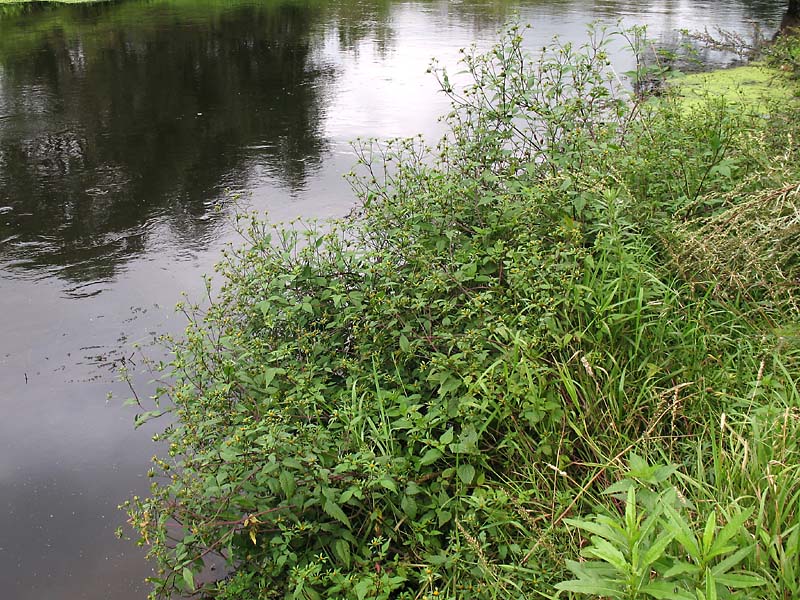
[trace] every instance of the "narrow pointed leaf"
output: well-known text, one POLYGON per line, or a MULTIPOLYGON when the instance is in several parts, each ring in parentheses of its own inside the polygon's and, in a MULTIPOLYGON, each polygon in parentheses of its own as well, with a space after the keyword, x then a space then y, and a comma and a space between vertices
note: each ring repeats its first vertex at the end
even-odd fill
POLYGON ((730 588, 737 589, 761 586, 766 584, 766 581, 760 577, 753 575, 731 573, 716 577, 716 581, 722 585, 730 588))
POLYGON ((716 514, 714 510, 709 514, 703 533, 702 543, 703 545, 703 554, 707 556, 711 549, 714 538, 714 533, 716 529, 716 514))
POLYGON ((606 540, 598 537, 593 537, 592 540, 593 545, 585 549, 583 553, 607 562, 623 573, 628 572, 628 564, 622 552, 616 548, 606 540))

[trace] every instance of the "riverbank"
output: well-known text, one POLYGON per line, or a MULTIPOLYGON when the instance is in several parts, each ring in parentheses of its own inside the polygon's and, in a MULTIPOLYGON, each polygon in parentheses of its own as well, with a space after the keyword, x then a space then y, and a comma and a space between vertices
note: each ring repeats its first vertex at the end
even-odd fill
POLYGON ((161 403, 175 407, 176 424, 164 433, 170 455, 154 462, 152 495, 127 504, 131 521, 159 567, 153 594, 200 593, 217 598, 549 598, 558 590, 597 597, 641 598, 795 597, 800 591, 795 555, 800 541, 800 308, 798 114, 796 104, 772 98, 769 119, 722 98, 699 94, 690 111, 674 96, 642 104, 622 89, 606 63, 603 36, 595 31, 583 49, 555 45, 541 59, 524 53, 519 32, 513 29, 492 52, 465 55, 462 66, 476 82, 466 90, 454 90, 444 70, 436 73, 453 102, 448 138, 434 149, 412 140, 362 146, 353 187, 361 203, 351 219, 302 233, 273 227, 252 216, 240 220, 248 245, 227 255, 219 270, 227 282, 209 308, 185 307, 192 323, 177 345, 161 403), (228 562, 231 574, 215 582, 205 560, 217 553, 228 562))

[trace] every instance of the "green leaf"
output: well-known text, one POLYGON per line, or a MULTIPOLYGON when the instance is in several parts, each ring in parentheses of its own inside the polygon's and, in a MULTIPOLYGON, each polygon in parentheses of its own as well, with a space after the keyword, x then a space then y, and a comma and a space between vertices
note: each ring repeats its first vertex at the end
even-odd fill
POLYGON ((740 549, 738 551, 723 560, 713 567, 712 566, 712 571, 715 577, 719 578, 721 576, 731 569, 737 566, 751 553, 755 546, 751 545, 740 549))
POLYGON ((628 488, 625 515, 625 522, 629 536, 632 538, 637 529, 636 497, 636 488, 634 487, 628 488))
POLYGON ((571 580, 556 584, 555 588, 561 591, 586 594, 593 596, 606 596, 614 598, 624 598, 624 594, 621 588, 614 587, 606 581, 592 580, 593 581, 577 580, 571 580))
POLYGON ((660 536, 653 545, 648 548, 643 557, 643 566, 648 567, 664 556, 664 552, 667 546, 672 542, 674 535, 672 534, 668 534, 660 536))
POLYGON ((329 500, 324 502, 323 507, 324 512, 333 518, 343 523, 346 527, 351 528, 351 526, 348 518, 344 512, 339 505, 329 500))
POLYGON ((401 501, 401 507, 404 512, 409 518, 414 519, 417 514, 417 504, 413 496, 404 495, 401 501))
POLYGON ((727 574, 716 576, 716 582, 730 588, 737 589, 761 586, 767 583, 764 579, 755 575, 740 574, 730 573, 732 574, 727 574))
POLYGON ((406 487, 405 493, 409 495, 415 495, 420 494, 423 490, 416 482, 410 481, 406 487))
POLYGON ((356 583, 354 587, 358 600, 365 600, 370 591, 373 586, 371 579, 365 578, 356 583))
POLYGON ((677 599, 694 600, 693 596, 677 588, 676 584, 664 581, 653 581, 640 588, 640 592, 654 598, 661 600, 673 600, 677 599))
POLYGON ((672 578, 680 575, 687 574, 693 576, 700 572, 700 566, 683 561, 676 561, 671 567, 664 572, 664 578, 672 578))
POLYGON ((410 343, 407 337, 406 336, 401 334, 400 338, 399 339, 399 345, 402 351, 407 353, 410 349, 410 343))
POLYGON ((346 568, 350 568, 351 558, 350 545, 346 540, 338 539, 333 543, 332 548, 334 554, 337 559, 344 564, 346 568))
POLYGON ((470 484, 473 480, 475 476, 475 469, 472 465, 468 464, 461 464, 457 470, 457 474, 460 480, 465 484, 470 484))
POLYGON ((633 452, 631 452, 629 458, 629 474, 634 477, 639 478, 646 478, 650 476, 651 472, 651 468, 645 459, 633 452))
POLYGON ((385 477, 378 481, 379 485, 386 489, 395 493, 399 492, 395 483, 391 478, 385 477))
POLYGON ((440 436, 439 441, 440 443, 445 445, 449 444, 453 441, 454 437, 454 433, 452 428, 449 428, 445 433, 440 436))
POLYGON ((622 531, 613 527, 611 523, 604 523, 601 517, 597 517, 595 521, 569 519, 565 519, 566 523, 607 539, 620 545, 626 544, 627 540, 622 531))
POLYGON ((674 534, 675 538, 694 559, 699 562, 702 561, 702 554, 697 541, 691 528, 684 518, 673 507, 668 504, 664 504, 663 508, 668 518, 666 524, 669 531, 674 534))
POLYGON ((420 465, 425 466, 433 463, 437 460, 442 457, 442 453, 439 449, 431 448, 426 452, 420 460, 420 465))
POLYGON ((302 470, 303 466, 301 462, 294 458, 288 457, 283 460, 283 464, 285 467, 292 468, 298 470, 302 470))
POLYGON ((609 495, 623 493, 623 492, 627 494, 628 489, 636 485, 635 482, 630 479, 623 479, 611 485, 604 490, 602 494, 607 494, 609 495))
POLYGON ((295 479, 291 472, 287 470, 283 470, 279 476, 279 480, 281 489, 286 497, 288 498, 292 496, 296 488, 296 484, 295 479))
POLYGON ((704 529, 702 541, 703 545, 703 552, 706 557, 711 549, 716 528, 716 514, 714 510, 709 515, 704 529))
POLYGON ((134 422, 134 427, 137 428, 143 425, 149 421, 156 418, 160 417, 168 411, 158 410, 151 410, 135 415, 134 422))
POLYGON ((276 375, 285 373, 285 370, 281 368, 265 368, 263 373, 264 381, 264 388, 267 389, 270 385, 274 379, 276 375))
POLYGON ((720 531, 707 553, 707 558, 711 558, 718 555, 725 553, 730 550, 724 550, 731 539, 740 532, 744 524, 753 512, 753 507, 736 513, 720 531))
POLYGON ((613 566, 622 573, 627 573, 629 569, 629 565, 623 553, 606 540, 593 535, 592 540, 593 545, 585 549, 583 553, 597 558, 601 560, 605 561, 613 566))
POLYGON ((189 591, 195 591, 195 586, 193 573, 188 567, 184 567, 182 571, 182 576, 186 586, 189 591))
POLYGON ((705 578, 705 600, 718 600, 718 597, 716 587, 716 583, 713 575, 707 568, 705 578))

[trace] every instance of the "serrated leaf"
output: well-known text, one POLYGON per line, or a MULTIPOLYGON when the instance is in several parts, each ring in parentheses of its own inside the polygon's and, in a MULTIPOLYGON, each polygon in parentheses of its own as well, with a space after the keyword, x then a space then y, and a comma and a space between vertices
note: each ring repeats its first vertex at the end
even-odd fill
POLYGON ((360 580, 354 587, 358 600, 365 600, 372 587, 372 580, 368 578, 360 580))
POLYGON ((603 494, 611 495, 623 493, 627 494, 628 489, 637 484, 629 479, 623 479, 607 487, 603 492, 603 494))
POLYGON ((288 457, 283 460, 283 464, 285 467, 292 468, 297 470, 301 470, 303 468, 302 463, 298 460, 294 458, 288 457))
POLYGON ((406 487, 405 493, 409 495, 415 495, 421 493, 423 490, 416 482, 410 481, 406 487))
POLYGON ((165 414, 168 411, 158 410, 152 410, 139 414, 135 415, 134 422, 134 427, 137 428, 143 425, 149 421, 153 419, 158 418, 165 414))
POLYGON ((264 382, 264 389, 268 388, 274 379, 276 375, 285 373, 285 370, 281 368, 265 368, 263 372, 264 382))
POLYGON ((629 456, 629 471, 631 476, 638 477, 648 476, 650 467, 645 459, 632 451, 629 456))
POLYGON ((475 468, 470 464, 461 464, 457 470, 457 474, 460 480, 465 484, 470 484, 473 480, 475 476, 475 468))
POLYGON ((667 480, 673 474, 677 471, 676 467, 672 465, 661 465, 655 469, 654 473, 652 478, 654 482, 659 483, 667 480))
POLYGON ((333 518, 343 523, 346 527, 351 528, 351 526, 348 518, 344 512, 339 505, 329 500, 324 502, 323 507, 324 512, 333 518))

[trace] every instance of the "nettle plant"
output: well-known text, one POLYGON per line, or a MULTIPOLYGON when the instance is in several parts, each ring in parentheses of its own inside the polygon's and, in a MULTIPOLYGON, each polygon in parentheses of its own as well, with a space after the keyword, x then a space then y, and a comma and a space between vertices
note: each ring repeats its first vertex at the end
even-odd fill
POLYGON ((697 523, 697 510, 669 481, 675 472, 675 467, 651 465, 637 455, 632 453, 626 478, 608 488, 605 493, 617 499, 623 507, 621 513, 598 514, 586 519, 567 519, 567 523, 589 535, 589 542, 580 553, 589 560, 580 562, 568 561, 567 566, 576 578, 556 585, 557 590, 599 597, 629 600, 651 598, 661 599, 706 600, 743 597, 741 591, 766 585, 764 579, 743 569, 743 565, 757 546, 744 526, 753 513, 753 509, 741 509, 737 505, 719 515, 716 509, 709 510, 704 524, 697 523))

